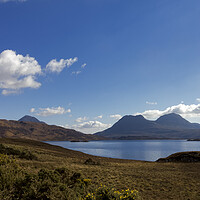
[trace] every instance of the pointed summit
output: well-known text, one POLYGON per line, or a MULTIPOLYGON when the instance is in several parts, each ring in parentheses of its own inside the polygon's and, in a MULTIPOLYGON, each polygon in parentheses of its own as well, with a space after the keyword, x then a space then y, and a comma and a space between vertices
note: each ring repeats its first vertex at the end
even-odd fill
POLYGON ((28 115, 25 115, 25 116, 18 120, 18 121, 29 122, 43 123, 45 122, 40 121, 36 118, 28 115))
POLYGON ((183 118, 179 115, 175 113, 169 113, 171 114, 167 114, 160 117, 156 120, 156 124, 157 123, 161 125, 170 127, 174 127, 179 128, 177 127, 184 128, 194 128, 192 123, 191 123, 185 119, 183 118))

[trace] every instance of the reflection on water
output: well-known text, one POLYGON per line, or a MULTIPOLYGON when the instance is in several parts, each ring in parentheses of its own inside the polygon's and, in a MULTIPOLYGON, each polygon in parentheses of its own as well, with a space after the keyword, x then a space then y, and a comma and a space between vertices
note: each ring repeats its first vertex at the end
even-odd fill
POLYGON ((89 154, 106 157, 126 159, 143 160, 150 161, 154 161, 162 157, 166 157, 173 153, 187 151, 200 151, 200 142, 196 141, 174 140, 119 140, 114 141, 102 141, 80 142, 58 141, 51 141, 46 143, 61 146, 66 148, 83 152, 89 154))

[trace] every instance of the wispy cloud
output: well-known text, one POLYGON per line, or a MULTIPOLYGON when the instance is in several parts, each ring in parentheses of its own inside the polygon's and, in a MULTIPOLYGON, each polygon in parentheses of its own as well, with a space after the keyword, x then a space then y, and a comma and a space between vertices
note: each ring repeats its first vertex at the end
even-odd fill
POLYGON ((81 68, 85 68, 87 64, 85 63, 81 65, 81 68))
POLYGON ((77 75, 81 73, 81 71, 73 71, 72 73, 73 75, 77 75))
POLYGON ((58 61, 55 59, 51 60, 46 66, 46 70, 52 72, 60 73, 65 67, 69 67, 73 65, 74 63, 78 61, 78 58, 76 57, 74 58, 65 59, 61 59, 58 61))
POLYGON ((74 75, 79 75, 81 72, 82 74, 82 72, 86 66, 88 64, 85 63, 81 65, 81 70, 74 71, 73 70, 71 74, 74 75))
POLYGON ((89 119, 86 117, 80 117, 75 120, 75 121, 79 123, 82 122, 86 121, 87 120, 89 119))
POLYGON ((2 94, 4 95, 15 94, 20 93, 20 89, 25 88, 32 88, 36 89, 40 87, 42 83, 40 83, 35 80, 37 75, 41 75, 41 67, 38 63, 36 59, 28 55, 24 56, 19 54, 16 54, 16 52, 12 50, 4 50, 0 55, 0 88, 3 89, 2 94))
POLYGON ((196 101, 200 102, 200 98, 196 98, 196 101))
POLYGON ((0 3, 15 2, 24 2, 28 0, 0 0, 0 3))
POLYGON ((147 110, 141 113, 135 113, 135 115, 139 115, 140 114, 149 119, 155 119, 163 115, 171 113, 174 113, 182 115, 184 117, 200 117, 200 104, 196 104, 186 105, 182 103, 180 104, 169 107, 164 110, 147 110))
POLYGON ((2 90, 2 94, 6 96, 10 95, 13 94, 11 95, 19 94, 22 92, 19 90, 2 90))
POLYGON ((71 113, 71 109, 66 110, 66 109, 60 106, 56 107, 54 107, 48 108, 50 107, 44 108, 39 108, 37 111, 35 108, 31 108, 30 111, 31 113, 35 113, 36 115, 45 117, 48 116, 57 115, 61 115, 67 113, 71 113))
POLYGON ((113 118, 117 120, 121 119, 123 117, 119 114, 113 114, 115 115, 110 115, 110 118, 113 118))
POLYGON ((32 113, 34 113, 36 111, 35 108, 31 108, 30 111, 32 113))
POLYGON ((146 101, 146 104, 151 105, 157 105, 157 102, 152 102, 146 101))
POLYGON ((103 115, 98 115, 100 116, 95 117, 95 119, 102 119, 103 117, 103 115))

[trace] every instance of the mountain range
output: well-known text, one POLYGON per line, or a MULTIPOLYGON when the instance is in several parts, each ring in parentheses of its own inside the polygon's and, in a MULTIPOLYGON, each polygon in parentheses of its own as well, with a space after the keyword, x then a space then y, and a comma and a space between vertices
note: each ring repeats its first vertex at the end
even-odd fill
POLYGON ((131 115, 127 115, 123 117, 111 127, 101 132, 95 133, 95 135, 111 138, 116 139, 185 139, 200 138, 200 124, 196 123, 191 123, 177 114, 173 113, 169 114, 167 114, 160 117, 157 120, 153 121, 145 119, 142 115, 133 116, 131 115))
POLYGON ((103 137, 95 135, 89 134, 85 134, 72 129, 68 129, 58 126, 53 125, 49 125, 45 123, 40 121, 36 118, 29 116, 24 116, 24 117, 17 121, 11 120, 0 120, 0 137, 2 138, 6 137, 11 138, 21 138, 37 140, 42 141, 82 141, 97 140, 101 140, 104 138, 103 137))
POLYGON ((73 141, 87 141, 92 140, 119 139, 124 140, 131 139, 195 139, 200 138, 200 124, 196 123, 191 123, 177 114, 173 113, 159 117, 157 120, 153 121, 145 119, 142 115, 133 116, 131 115, 127 115, 123 117, 111 127, 103 131, 93 134, 85 134, 78 131, 72 129, 68 129, 58 126, 53 125, 49 125, 41 121, 34 117, 26 115, 17 121, 11 120, 0 120, 0 137, 20 138, 24 138, 37 140, 44 141, 66 141, 64 140, 73 141))

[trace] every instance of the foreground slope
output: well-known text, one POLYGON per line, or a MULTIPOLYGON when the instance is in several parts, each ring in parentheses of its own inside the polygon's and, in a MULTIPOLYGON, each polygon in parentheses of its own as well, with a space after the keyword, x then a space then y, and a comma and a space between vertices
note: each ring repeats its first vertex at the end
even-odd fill
POLYGON ((200 184, 200 163, 166 163, 150 162, 116 159, 106 158, 89 155, 76 151, 74 151, 36 141, 21 139, 13 139, 1 138, 0 141, 3 145, 15 148, 28 150, 34 154, 37 158, 37 160, 28 161, 24 159, 16 158, 17 163, 30 173, 36 173, 43 168, 50 170, 53 170, 58 167, 63 167, 73 171, 81 173, 86 178, 91 179, 92 185, 97 187, 101 184, 120 190, 123 189, 137 189, 142 199, 154 200, 183 199, 197 200, 200 199, 200 190, 199 192, 200 184), (87 159, 90 159, 99 164, 97 165, 84 164, 87 159))
POLYGON ((123 117, 110 128, 107 129, 101 132, 96 133, 95 135, 97 135, 101 136, 122 139, 185 139, 200 138, 200 125, 196 123, 191 123, 180 116, 180 115, 173 113, 162 116, 155 121, 151 121, 146 119, 141 115, 134 116, 128 115, 123 117))
POLYGON ((78 141, 97 140, 102 139, 101 137, 89 134, 84 134, 80 132, 70 129, 66 129, 58 126, 52 125, 48 125, 44 123, 26 122, 21 121, 5 120, 0 120, 0 137, 19 138, 24 138, 37 140, 44 141, 50 141, 57 140, 55 141, 66 140, 71 141, 75 140, 78 141))

